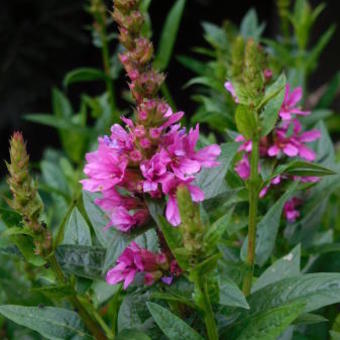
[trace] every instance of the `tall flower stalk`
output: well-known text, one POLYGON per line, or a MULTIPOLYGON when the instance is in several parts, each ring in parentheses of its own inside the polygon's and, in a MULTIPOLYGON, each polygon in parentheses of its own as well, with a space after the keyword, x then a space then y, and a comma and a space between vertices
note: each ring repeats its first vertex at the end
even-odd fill
MULTIPOLYGON (((29 157, 26 148, 26 144, 20 132, 15 132, 10 141, 10 162, 7 166, 9 172, 8 183, 13 197, 12 200, 8 200, 9 205, 22 216, 23 234, 27 234, 32 237, 35 248, 35 253, 43 258, 48 264, 54 273, 57 281, 61 286, 69 283, 62 270, 58 262, 54 253, 52 235, 45 223, 41 219, 41 215, 43 211, 43 204, 38 192, 36 183, 31 176, 29 170, 29 157)), ((77 309, 86 326, 96 339, 107 339, 107 335, 111 337, 110 333, 105 335, 100 325, 91 316, 86 307, 78 298, 75 291, 74 295, 70 296, 69 300, 73 306, 77 309)))

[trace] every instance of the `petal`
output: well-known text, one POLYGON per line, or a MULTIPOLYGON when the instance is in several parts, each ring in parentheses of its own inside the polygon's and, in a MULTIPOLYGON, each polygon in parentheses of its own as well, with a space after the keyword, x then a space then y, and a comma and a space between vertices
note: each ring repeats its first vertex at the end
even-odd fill
POLYGON ((301 145, 299 149, 299 153, 300 157, 305 159, 309 161, 313 161, 314 160, 316 156, 314 151, 303 145, 301 145))
POLYGON ((283 151, 287 156, 292 157, 297 156, 299 152, 298 148, 293 145, 294 144, 288 143, 283 149, 283 151))
POLYGON ((300 87, 296 87, 291 93, 289 97, 288 103, 287 104, 292 107, 294 106, 301 100, 302 96, 302 88, 300 87))
POLYGON ((321 132, 318 130, 315 129, 313 130, 302 133, 299 139, 302 142, 311 142, 321 137, 321 132))
POLYGON ((166 208, 166 217, 169 223, 173 226, 178 226, 181 222, 178 205, 177 204, 176 198, 172 196, 169 196, 169 197, 166 208))
POLYGON ((126 290, 128 286, 132 283, 134 279, 136 274, 136 270, 132 270, 126 275, 123 287, 125 291, 126 290))
POLYGON ((116 267, 108 271, 106 277, 106 282, 111 285, 114 285, 124 280, 124 277, 121 271, 118 271, 117 272, 116 267))
POLYGON ((189 184, 188 188, 191 195, 192 200, 195 202, 200 202, 204 200, 204 193, 199 187, 190 185, 189 184))
POLYGON ((270 147, 267 152, 269 156, 273 157, 279 154, 280 150, 276 145, 274 145, 270 147))

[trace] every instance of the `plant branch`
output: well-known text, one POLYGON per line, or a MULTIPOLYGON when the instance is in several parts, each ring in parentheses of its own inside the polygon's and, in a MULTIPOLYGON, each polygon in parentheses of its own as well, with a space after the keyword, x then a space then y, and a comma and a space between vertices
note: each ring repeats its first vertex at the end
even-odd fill
POLYGON ((201 307, 203 308, 204 314, 204 319, 207 333, 208 337, 209 340, 218 340, 219 338, 213 310, 211 304, 208 291, 206 278, 199 277, 197 281, 198 289, 200 290, 201 296, 201 307))
POLYGON ((254 269, 256 240, 256 220, 257 216, 258 194, 258 173, 259 151, 259 141, 257 136, 252 141, 251 164, 250 163, 251 170, 248 187, 249 193, 249 208, 248 231, 248 240, 247 257, 246 262, 248 267, 243 282, 243 291, 246 297, 250 294, 254 269))
MULTIPOLYGON (((93 320, 91 316, 88 312, 86 308, 78 298, 77 296, 72 296, 68 299, 77 311, 88 329, 93 335, 95 339, 104 340, 110 338, 114 338, 109 335, 105 335, 101 327, 97 322, 93 320)), ((49 256, 48 260, 50 264, 51 268, 55 274, 57 279, 60 284, 66 284, 67 280, 54 254, 49 256)))

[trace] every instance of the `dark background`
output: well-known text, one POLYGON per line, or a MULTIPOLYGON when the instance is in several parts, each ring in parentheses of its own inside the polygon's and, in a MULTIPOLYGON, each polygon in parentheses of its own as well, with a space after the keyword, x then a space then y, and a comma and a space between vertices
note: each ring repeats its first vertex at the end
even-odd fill
MULTIPOLYGON (((92 46, 89 28, 93 20, 84 9, 87 0, 6 0, 1 3, 0 18, 0 143, 0 160, 7 158, 8 138, 13 130, 22 130, 29 143, 29 151, 33 160, 39 160, 44 148, 49 145, 58 146, 58 138, 56 132, 50 128, 23 121, 20 116, 26 113, 47 113, 51 111, 51 90, 53 86, 62 87, 62 80, 65 73, 76 67, 84 66, 101 67, 100 51, 92 46)), ((174 54, 190 54, 190 47, 204 44, 200 22, 210 21, 220 25, 225 18, 238 24, 250 6, 256 9, 261 21, 267 21, 265 35, 274 38, 278 31, 275 1, 188 0, 175 49, 174 54)), ((312 76, 309 87, 314 90, 331 78, 339 68, 339 51, 340 35, 338 29, 331 42, 323 53, 316 73, 312 76)), ((182 86, 192 75, 173 59, 168 69, 168 84, 175 98, 178 107, 190 113, 196 108, 190 100, 190 90, 183 90, 182 86)), ((332 23, 337 21, 340 10, 340 0, 329 0, 325 10, 318 20, 313 33, 312 42, 332 23)), ((159 32, 164 22, 165 15, 172 4, 173 0, 153 0, 150 9, 154 33, 153 41, 157 42, 159 32)), ((100 84, 88 84, 84 86, 74 86, 67 92, 76 108, 81 91, 93 94, 100 93, 103 89, 100 84)), ((123 77, 116 85, 118 94, 127 87, 123 77)), ((5 173, 4 165, 1 160, 0 176, 5 173)), ((321 1, 310 1, 314 7, 321 1)), ((112 3, 108 0, 108 9, 112 3)), ((111 31, 116 30, 113 24, 111 31)))

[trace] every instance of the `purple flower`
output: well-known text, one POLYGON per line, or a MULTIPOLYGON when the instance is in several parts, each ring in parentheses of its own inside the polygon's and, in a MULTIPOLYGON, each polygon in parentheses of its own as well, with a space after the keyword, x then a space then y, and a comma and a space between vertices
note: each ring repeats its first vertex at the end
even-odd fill
POLYGON ((301 100, 302 96, 302 88, 298 87, 291 92, 290 91, 290 85, 286 83, 286 90, 284 100, 279 113, 282 120, 290 120, 292 119, 292 115, 309 115, 311 111, 303 111, 296 107, 296 104, 301 100))
POLYGON ((235 169, 235 170, 238 174, 243 180, 247 180, 249 178, 250 174, 250 165, 249 161, 248 156, 247 154, 243 154, 242 159, 236 164, 235 169))
POLYGON ((299 199, 295 197, 293 197, 293 198, 287 201, 284 206, 284 215, 288 222, 295 222, 298 217, 300 216, 300 212, 296 209, 297 206, 302 204, 302 201, 299 199))
POLYGON ((100 191, 105 191, 112 188, 118 184, 123 180, 127 166, 128 160, 125 155, 121 156, 113 149, 108 145, 106 143, 104 139, 99 139, 99 145, 98 150, 87 154, 86 159, 87 163, 84 169, 84 173, 90 178, 81 181, 85 190, 93 192, 100 191))
POLYGON ((279 156, 281 152, 282 153, 289 157, 294 157, 298 156, 309 161, 313 161, 315 159, 315 155, 314 151, 308 148, 305 144, 307 142, 311 142, 321 137, 321 133, 317 130, 313 130, 301 133, 300 132, 300 128, 294 128, 292 135, 288 136, 288 128, 279 128, 275 130, 274 139, 274 144, 268 150, 268 156, 273 157, 279 156))
MULTIPOLYGON (((118 259, 115 267, 109 270, 106 276, 107 283, 114 285, 120 282, 125 281, 123 286, 125 290, 134 280, 137 273, 144 273, 144 284, 149 285, 162 278, 163 272, 167 272, 170 268, 167 257, 162 253, 153 253, 146 249, 142 248, 135 242, 132 242, 123 252, 118 259)), ((171 284, 167 278, 165 275, 164 279, 167 284, 171 284)))
POLYGON ((141 248, 133 241, 123 252, 118 259, 115 267, 109 270, 106 276, 106 280, 108 284, 114 285, 120 282, 125 281, 123 286, 125 290, 133 281, 138 271, 139 272, 143 272, 144 268, 140 252, 141 248))

